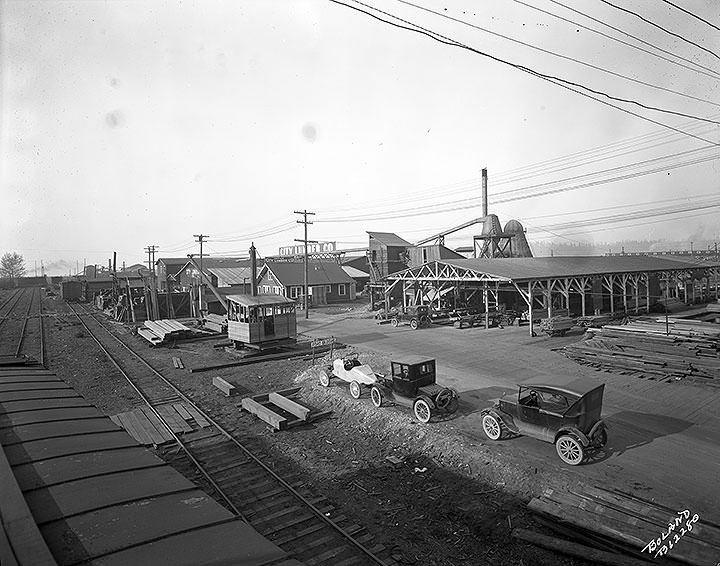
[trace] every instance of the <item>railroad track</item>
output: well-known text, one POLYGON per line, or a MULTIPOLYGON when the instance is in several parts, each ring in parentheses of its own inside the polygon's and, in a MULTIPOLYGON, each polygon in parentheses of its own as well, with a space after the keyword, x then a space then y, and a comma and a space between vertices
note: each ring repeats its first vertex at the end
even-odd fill
POLYGON ((16 290, 4 300, 0 306, 0 357, 10 357, 27 356, 35 359, 44 366, 45 358, 44 329, 41 295, 40 288, 21 288, 16 290))
POLYGON ((199 471, 215 498, 254 527, 258 532, 309 566, 349 566, 374 565, 393 566, 397 563, 389 556, 389 551, 381 545, 372 545, 372 537, 363 527, 353 524, 324 499, 313 495, 299 474, 282 478, 266 463, 269 459, 259 444, 250 437, 240 442, 208 415, 180 390, 124 342, 105 327, 91 311, 70 305, 77 318, 115 366, 135 389, 143 400, 174 436, 179 447, 199 471), (174 433, 157 408, 181 402, 190 405, 212 425, 179 435, 174 433))

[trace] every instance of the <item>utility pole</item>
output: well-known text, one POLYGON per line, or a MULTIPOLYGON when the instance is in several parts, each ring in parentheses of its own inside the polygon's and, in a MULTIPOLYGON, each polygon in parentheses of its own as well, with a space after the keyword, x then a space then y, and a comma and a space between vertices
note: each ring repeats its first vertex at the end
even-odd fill
POLYGON ((294 213, 303 215, 303 220, 295 221, 298 223, 304 224, 304 239, 302 240, 295 239, 295 241, 300 241, 304 242, 304 284, 305 318, 308 319, 309 303, 309 296, 308 273, 309 269, 308 264, 308 243, 318 243, 315 241, 309 241, 307 237, 308 224, 312 224, 312 222, 307 220, 308 215, 314 215, 315 213, 308 212, 306 209, 302 211, 294 211, 294 213))
POLYGON ((200 244, 200 272, 199 295, 199 311, 202 311, 203 301, 204 274, 203 267, 203 244, 205 240, 209 236, 201 234, 196 234, 192 237, 196 238, 195 242, 200 244))

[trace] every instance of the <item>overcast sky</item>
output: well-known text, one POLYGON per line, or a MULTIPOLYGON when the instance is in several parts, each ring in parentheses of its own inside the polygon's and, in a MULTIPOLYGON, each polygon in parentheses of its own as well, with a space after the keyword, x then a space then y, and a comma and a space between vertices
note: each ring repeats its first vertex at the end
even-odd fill
MULTIPOLYGON (((391 25, 330 0, 126 1, 0 1, 1 10, 0 252, 21 252, 31 273, 41 260, 50 273, 66 274, 84 262, 106 264, 116 250, 120 264, 146 261, 145 246, 158 245, 158 256, 176 257, 200 251, 192 234, 207 234, 206 254, 245 254, 252 240, 265 257, 303 237, 295 210, 315 211, 310 239, 338 242, 338 248, 367 246, 366 230, 394 232, 412 242, 481 216, 480 169, 489 169, 489 212, 524 223, 530 241, 609 242, 624 239, 711 240, 720 238, 720 126, 720 74, 720 30, 660 0, 613 0, 613 4, 634 12, 681 37, 674 36, 600 0, 564 0, 576 13, 551 0, 436 1, 342 0, 349 5, 396 24, 435 33, 435 38, 391 25), (619 102, 597 93, 602 103, 517 68, 577 84, 569 87, 591 95, 584 87, 641 104, 619 102), (585 28, 591 28, 657 55, 620 43, 585 28), (605 26, 604 22, 647 43, 605 26)), ((674 0, 674 4, 720 27, 720 4, 715 0, 674 0)), ((471 245, 476 226, 448 238, 449 246, 471 245)))

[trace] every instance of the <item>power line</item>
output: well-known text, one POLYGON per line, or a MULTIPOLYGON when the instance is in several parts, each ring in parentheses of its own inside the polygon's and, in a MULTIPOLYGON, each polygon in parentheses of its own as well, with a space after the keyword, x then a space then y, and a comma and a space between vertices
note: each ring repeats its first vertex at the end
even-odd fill
POLYGON ((575 9, 557 0, 548 0, 551 2, 568 10, 591 20, 626 36, 661 52, 672 56, 716 74, 718 74, 715 70, 704 66, 691 60, 659 47, 634 35, 624 31, 616 27, 575 9))
MULTIPOLYGON (((450 20, 501 38, 562 59, 571 61, 598 71, 605 73, 649 87, 657 89, 705 103, 720 107, 718 103, 690 95, 671 89, 645 82, 641 80, 618 73, 590 63, 585 62, 575 58, 557 53, 531 44, 487 29, 468 22, 464 20, 415 4, 407 0, 396 0, 396 1, 450 20)), ((697 117, 671 111, 649 107, 641 104, 634 101, 613 97, 607 94, 592 90, 587 87, 582 87, 587 89, 594 93, 603 95, 618 101, 637 104, 645 108, 652 109, 663 112, 668 112, 689 118, 698 119, 697 117)), ((717 123, 703 118, 702 120, 717 123)))
POLYGON ((607 0, 599 0, 603 3, 623 12, 630 14, 640 19, 648 24, 661 30, 670 35, 688 43, 710 54, 719 59, 720 59, 719 55, 697 43, 688 39, 681 35, 673 32, 635 12, 624 7, 618 6, 607 0))
POLYGON ((703 22, 717 30, 720 31, 720 27, 714 24, 687 10, 668 0, 663 0, 664 2, 685 13, 703 22))
MULTIPOLYGON (((714 142, 678 129, 667 124, 649 118, 594 97, 586 93, 576 90, 573 86, 594 92, 587 87, 549 75, 544 74, 527 67, 507 61, 451 39, 384 11, 356 0, 350 0, 415 27, 408 27, 386 20, 359 8, 344 3, 338 0, 329 0, 329 1, 365 14, 377 20, 395 27, 424 35, 439 42, 450 46, 462 48, 535 76, 556 85, 631 115, 652 123, 700 140, 711 145, 720 145, 714 142)), ((596 92, 605 96, 612 97, 603 93, 596 92)))
MULTIPOLYGON (((694 62, 675 55, 682 60, 687 61, 701 69, 694 68, 649 50, 643 48, 598 30, 587 26, 549 11, 537 7, 520 0, 513 0, 513 1, 526 7, 578 27, 585 30, 647 54, 691 71, 696 72, 717 80, 720 77, 720 73, 694 62), (711 72, 704 72, 706 70, 711 72)), ((590 17, 576 10, 572 10, 613 29, 610 25, 590 17)), ((660 51, 664 51, 656 46, 649 44, 654 48, 660 51)))

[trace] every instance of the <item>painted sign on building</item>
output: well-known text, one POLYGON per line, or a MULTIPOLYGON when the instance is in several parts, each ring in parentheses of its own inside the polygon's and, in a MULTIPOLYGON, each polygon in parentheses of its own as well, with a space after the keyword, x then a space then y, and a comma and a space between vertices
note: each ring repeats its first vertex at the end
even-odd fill
MULTIPOLYGON (((333 252, 336 251, 336 242, 319 242, 308 244, 308 254, 333 252)), ((280 247, 279 250, 279 255, 284 256, 291 256, 303 254, 305 253, 305 246, 301 244, 299 245, 280 247)))

